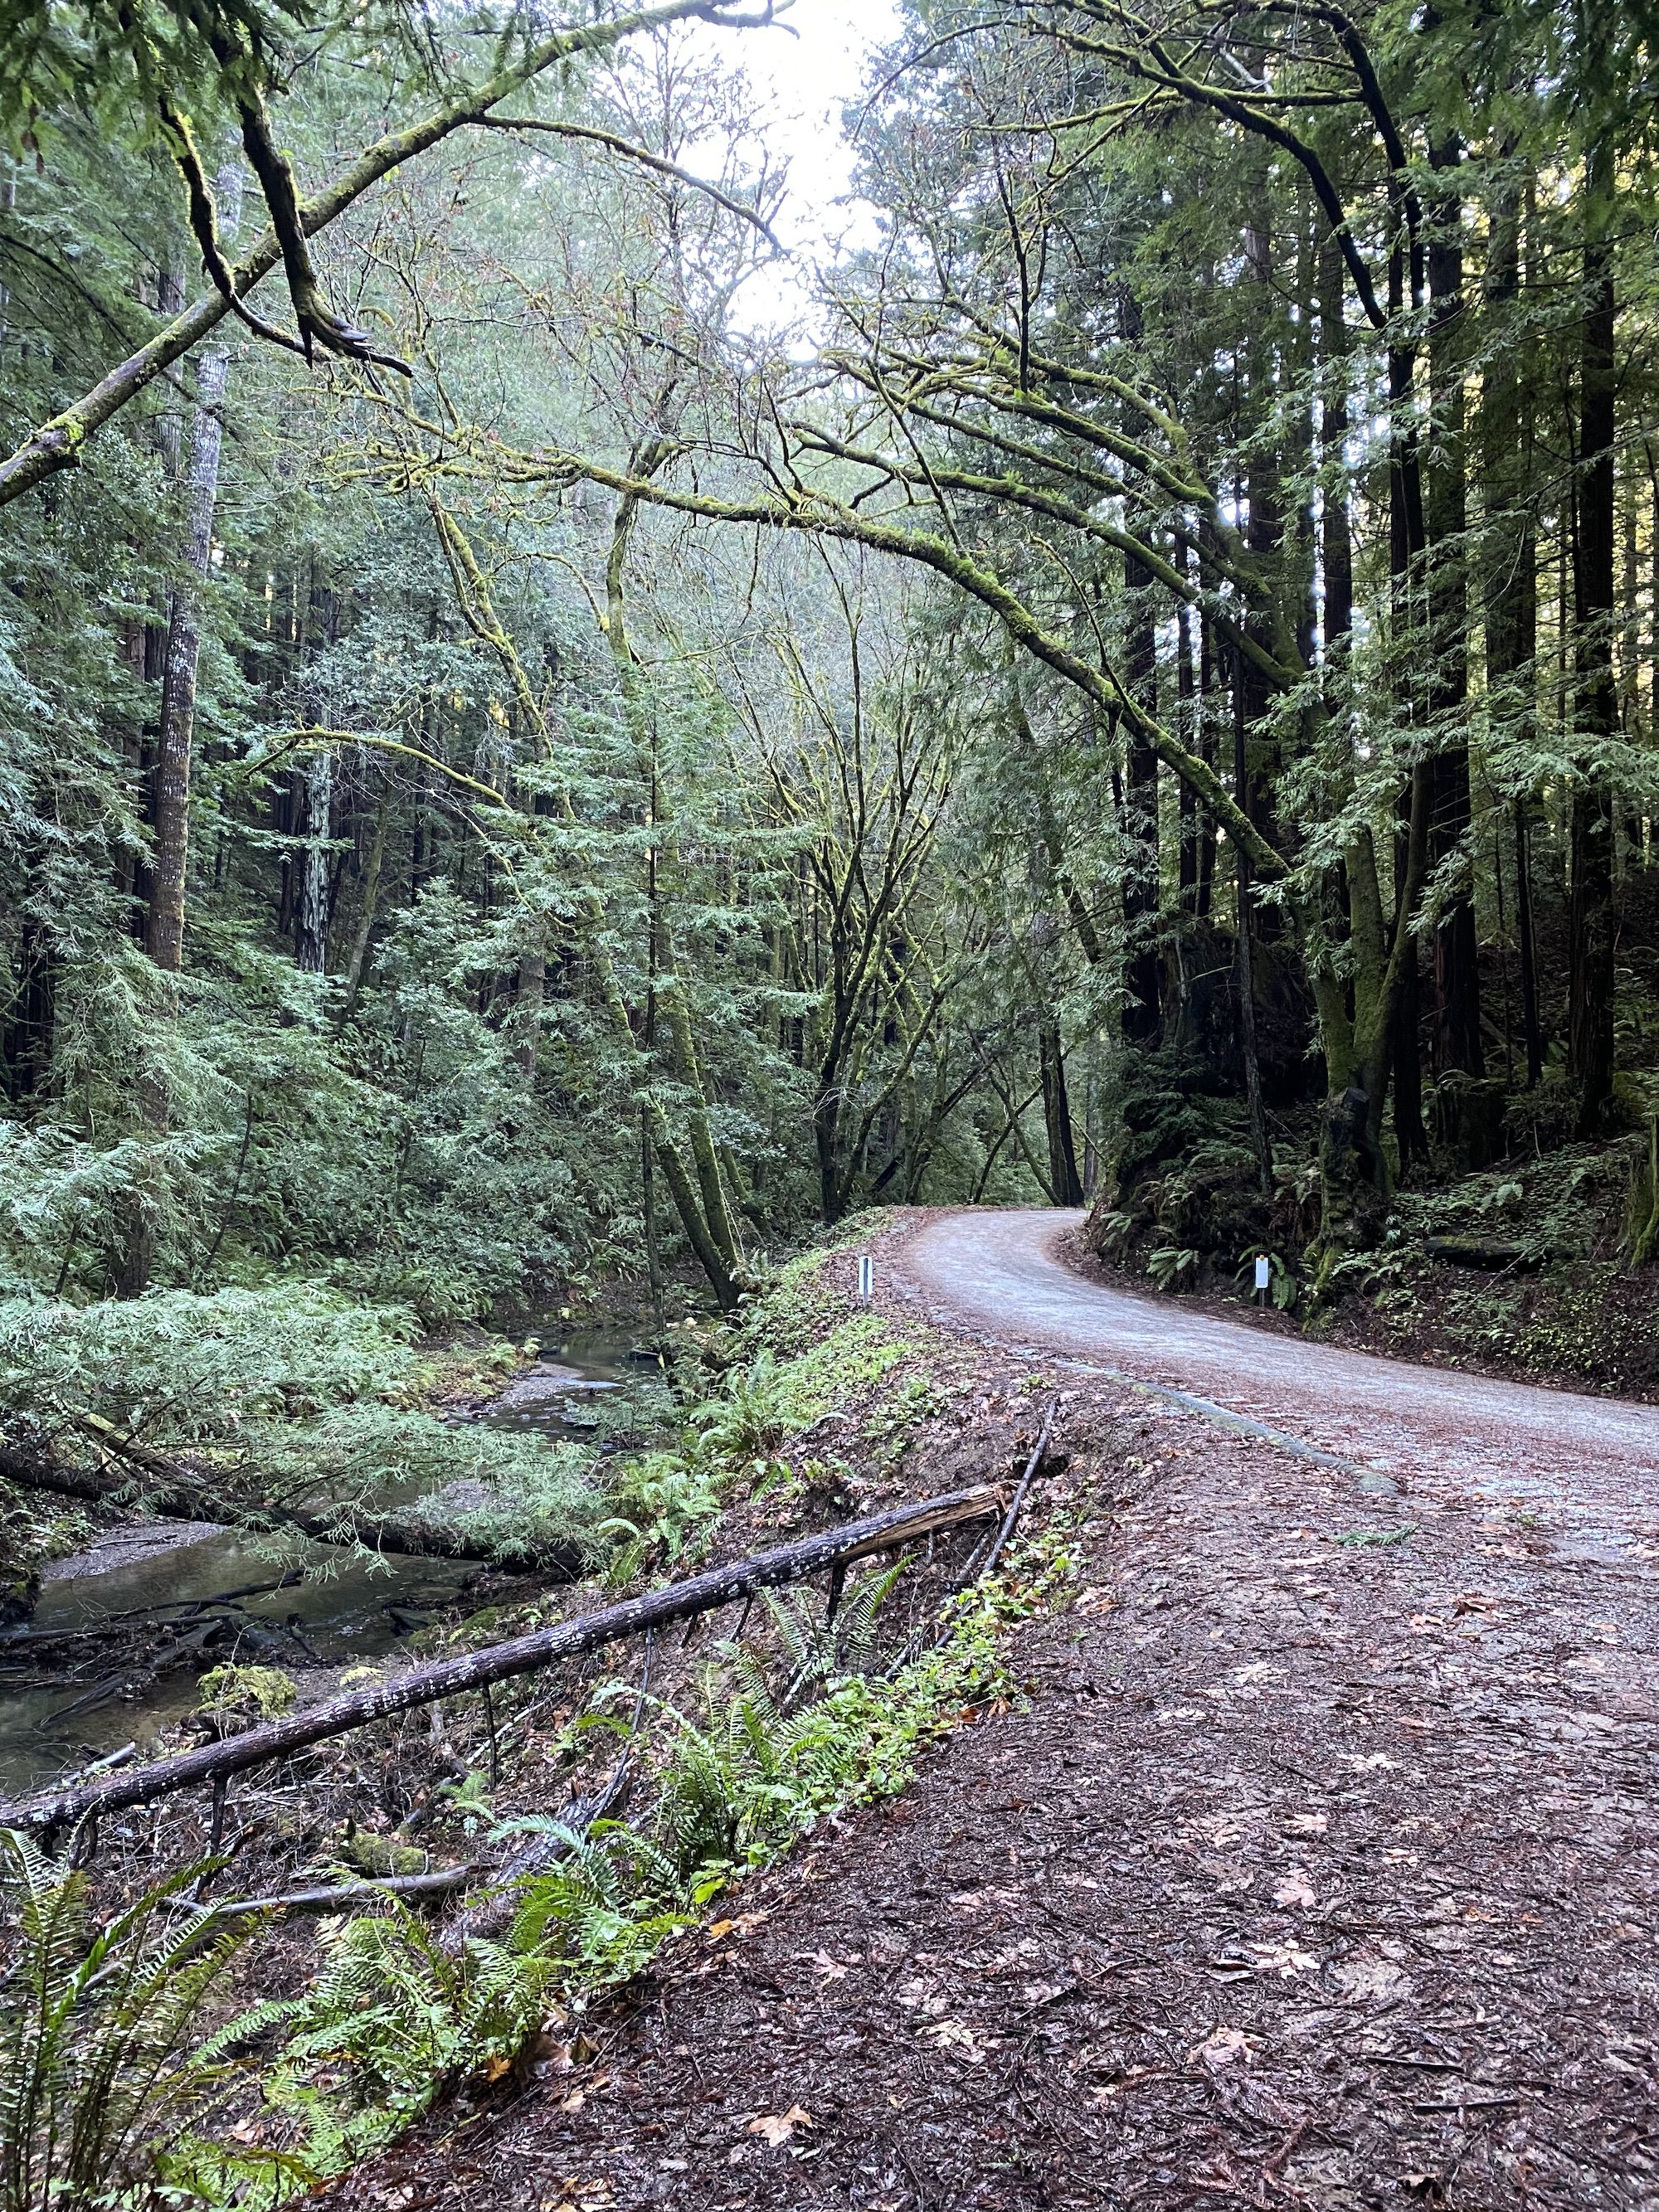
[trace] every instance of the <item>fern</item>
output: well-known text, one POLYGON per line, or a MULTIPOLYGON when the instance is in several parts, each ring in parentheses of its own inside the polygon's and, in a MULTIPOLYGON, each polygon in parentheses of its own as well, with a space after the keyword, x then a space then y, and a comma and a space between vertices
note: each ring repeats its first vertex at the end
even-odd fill
POLYGON ((812 1599, 797 1589, 781 1596, 768 1592, 764 1599, 791 1670, 778 1703, 785 1711, 792 1711, 840 1677, 872 1672, 876 1655, 876 1615, 904 1569, 902 1557, 878 1573, 864 1577, 829 1620, 815 1610, 812 1599))
POLYGON ((1195 1274, 1200 1256, 1197 1250, 1189 1247, 1179 1248, 1166 1246, 1153 1250, 1147 1261, 1146 1273, 1159 1290, 1168 1291, 1176 1287, 1184 1279, 1195 1274))
POLYGON ((786 1439, 793 1425, 788 1375, 769 1351, 762 1351, 746 1370, 728 1376, 722 1396, 696 1409, 690 1419, 712 1449, 727 1459, 738 1462, 767 1455, 786 1439))
POLYGON ((546 1824, 567 1844, 566 1856, 556 1868, 526 1880, 508 1941, 516 1949, 558 1957, 565 1990, 623 1980, 640 1970, 668 1936, 690 1923, 690 1897, 673 1859, 652 1842, 617 1823, 601 1822, 585 1836, 552 1822, 546 1824))
POLYGON ((166 2169, 160 2147, 166 2135, 206 2103, 225 2072, 214 2045, 190 2044, 198 2014, 248 1929, 214 1926, 210 1908, 199 1908, 169 1923, 165 1909, 216 1863, 182 1868, 100 1924, 94 1917, 86 1875, 47 1856, 24 1833, 0 1832, 0 1866, 17 1916, 17 1954, 0 2004, 0 2212, 87 2212, 154 2185, 166 2169))
POLYGON ((688 1549, 695 1549, 719 1516, 726 1483, 726 1468, 701 1435, 692 1431, 680 1451, 657 1450, 626 1465, 610 1494, 611 1516, 600 1523, 597 1534, 625 1540, 611 1569, 611 1580, 619 1583, 630 1578, 647 1555, 659 1552, 667 1564, 675 1564, 688 1549))
POLYGON ((734 1662, 742 1686, 720 1703, 712 1675, 705 1684, 707 1718, 698 1724, 676 1711, 673 1749, 661 1775, 658 1813, 659 1836, 683 1878, 691 1879, 710 1869, 762 1863, 790 1838, 811 1826, 838 1795, 848 1766, 844 1747, 824 1732, 817 1706, 790 1717, 780 1709, 753 1655, 744 1651, 734 1662))

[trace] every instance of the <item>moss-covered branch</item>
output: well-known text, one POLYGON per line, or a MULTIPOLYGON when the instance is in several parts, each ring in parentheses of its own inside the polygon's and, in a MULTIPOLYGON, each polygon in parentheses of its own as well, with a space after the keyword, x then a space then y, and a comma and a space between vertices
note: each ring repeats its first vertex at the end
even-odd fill
MULTIPOLYGON (((692 18, 738 27, 757 19, 735 16, 714 0, 662 0, 661 5, 635 10, 605 22, 560 28, 481 84, 469 88, 404 129, 386 133, 368 148, 318 197, 297 204, 298 229, 303 239, 316 236, 385 177, 461 129, 483 123, 495 107, 558 63, 605 51, 635 33, 692 18)), ((39 428, 0 466, 0 505, 4 505, 78 462, 84 446, 102 427, 232 313, 232 299, 216 285, 65 410, 39 428)), ((283 258, 283 242, 274 225, 266 228, 230 273, 234 299, 242 301, 283 258)))
POLYGON ((640 477, 568 452, 518 464, 514 471, 521 480, 566 484, 585 478, 619 493, 700 519, 792 531, 867 546, 932 568, 995 614, 1014 641, 1093 701, 1110 718, 1128 722, 1164 764, 1199 797, 1266 881, 1280 881, 1289 873, 1284 859, 1240 805, 1212 766, 1184 744, 1133 696, 1109 668, 1095 665, 1065 645, 981 559, 931 532, 909 530, 866 516, 817 491, 734 501, 640 477))

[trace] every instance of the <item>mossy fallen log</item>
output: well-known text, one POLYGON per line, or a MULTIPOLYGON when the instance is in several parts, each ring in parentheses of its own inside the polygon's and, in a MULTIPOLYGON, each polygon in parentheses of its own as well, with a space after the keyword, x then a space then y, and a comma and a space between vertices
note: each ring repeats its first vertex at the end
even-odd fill
POLYGON ((215 1488, 208 1477, 120 1432, 109 1424, 87 1416, 76 1425, 100 1451, 131 1468, 73 1465, 46 1449, 0 1442, 0 1476, 19 1486, 94 1504, 122 1504, 161 1519, 218 1522, 240 1529, 289 1531, 326 1545, 366 1549, 392 1555, 435 1558, 519 1571, 572 1576, 581 1571, 581 1554, 569 1544, 486 1545, 443 1520, 411 1509, 315 1507, 260 1499, 238 1500, 215 1488))
POLYGON ((1536 1246, 1508 1240, 1455 1235, 1430 1237, 1425 1240, 1424 1252, 1431 1261, 1484 1272, 1534 1272, 1543 1265, 1546 1255, 1536 1246))

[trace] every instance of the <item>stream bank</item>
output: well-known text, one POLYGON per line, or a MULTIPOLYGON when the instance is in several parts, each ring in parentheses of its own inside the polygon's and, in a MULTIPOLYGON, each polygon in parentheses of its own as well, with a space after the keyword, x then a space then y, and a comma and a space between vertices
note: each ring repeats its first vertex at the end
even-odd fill
MULTIPOLYGON (((197 1677, 204 1666, 228 1662, 278 1667, 301 1681, 308 1701, 345 1670, 374 1662, 453 1607, 488 1570, 474 1563, 353 1551, 295 1538, 265 1538, 207 1522, 140 1521, 112 1528, 41 1571, 40 1596, 26 1622, 0 1632, 0 1791, 19 1796, 133 1744, 139 1757, 197 1707, 197 1677), (59 1638, 64 1660, 126 1621, 154 1626, 137 1659, 89 1667, 82 1680, 45 1682, 19 1663, 25 1650, 59 1638), (156 1641, 176 1647, 158 1670, 156 1641)), ((655 1367, 629 1328, 545 1333, 538 1358, 516 1373, 495 1398, 469 1407, 455 1418, 562 1444, 599 1442, 602 1407, 655 1367)))

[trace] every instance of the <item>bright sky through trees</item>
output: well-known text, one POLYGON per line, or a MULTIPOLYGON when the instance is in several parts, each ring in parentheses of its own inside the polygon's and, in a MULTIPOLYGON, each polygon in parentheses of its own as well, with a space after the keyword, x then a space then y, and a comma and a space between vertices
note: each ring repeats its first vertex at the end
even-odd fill
POLYGON ((760 329, 812 315, 809 266, 846 242, 859 242, 870 234, 873 216, 866 204, 848 199, 854 156, 842 126, 842 108, 861 94, 869 55, 896 37, 900 19, 895 0, 799 0, 774 29, 749 33, 738 41, 726 31, 694 25, 684 35, 729 63, 735 53, 757 95, 757 109, 775 156, 788 162, 790 190, 777 231, 792 252, 790 264, 774 267, 746 286, 738 305, 739 319, 760 329))

